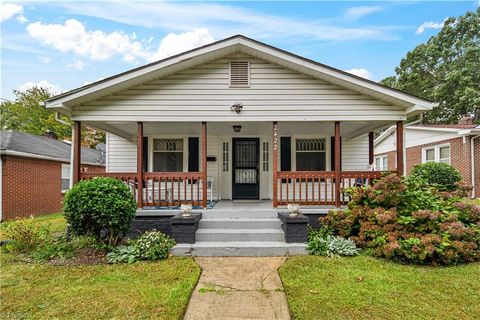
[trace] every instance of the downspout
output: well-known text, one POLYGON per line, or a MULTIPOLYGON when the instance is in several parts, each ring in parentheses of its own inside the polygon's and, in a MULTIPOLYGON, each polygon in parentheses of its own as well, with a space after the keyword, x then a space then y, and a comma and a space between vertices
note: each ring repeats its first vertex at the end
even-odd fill
MULTIPOLYGON (((69 188, 70 190, 73 186, 73 165, 72 165, 74 157, 73 144, 73 138, 72 141, 70 145, 70 170, 69 188)), ((55 120, 60 123, 71 127, 72 133, 73 131, 73 125, 70 123, 66 121, 61 119, 58 112, 55 112, 55 120)))
POLYGON ((480 136, 480 135, 476 135, 478 136, 474 136, 470 139, 471 149, 471 183, 473 188, 472 193, 472 198, 476 198, 475 178, 476 177, 475 166, 475 152, 474 154, 475 148, 475 139, 479 138, 480 136))

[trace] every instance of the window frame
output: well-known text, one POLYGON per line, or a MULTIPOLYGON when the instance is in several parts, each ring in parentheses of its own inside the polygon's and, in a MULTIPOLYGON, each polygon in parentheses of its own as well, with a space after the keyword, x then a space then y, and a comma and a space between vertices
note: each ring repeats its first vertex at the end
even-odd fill
POLYGON ((303 136, 291 136, 291 156, 292 170, 302 172, 297 169, 297 152, 312 153, 323 152, 325 157, 325 170, 323 171, 328 171, 330 167, 330 160, 329 162, 330 157, 326 156, 330 154, 331 150, 329 143, 329 139, 325 136, 310 136, 307 135, 303 136), (303 140, 308 139, 324 140, 324 150, 316 151, 297 151, 297 140, 303 140))
MULTIPOLYGON (((188 137, 199 137, 199 142, 201 145, 201 138, 197 135, 186 135, 182 136, 174 135, 176 136, 160 135, 151 135, 153 136, 148 136, 149 142, 148 141, 149 155, 150 155, 149 160, 149 172, 157 172, 154 169, 154 153, 162 151, 154 151, 154 139, 181 139, 183 142, 183 152, 182 150, 183 155, 182 159, 183 163, 182 170, 178 172, 188 172, 188 137)), ((202 160, 200 156, 199 161, 199 165, 201 168, 201 162, 202 160)))
POLYGON ((62 182, 61 188, 61 192, 64 193, 70 190, 70 164, 68 163, 61 163, 61 184, 62 182), (63 188, 63 180, 68 180, 68 188, 66 189, 63 188), (64 168, 67 168, 65 169, 68 173, 65 178, 64 176, 64 168))
POLYGON ((422 165, 423 163, 432 162, 437 162, 437 163, 441 162, 449 164, 451 164, 451 148, 450 143, 444 143, 446 144, 442 144, 425 147, 422 148, 422 165), (440 149, 444 148, 448 146, 448 154, 449 152, 448 162, 446 161, 440 161, 442 160, 446 160, 446 158, 441 159, 440 156, 440 149), (428 149, 429 150, 434 150, 434 160, 431 160, 427 161, 426 157, 428 149))
POLYGON ((377 171, 387 171, 388 169, 388 155, 377 155, 379 156, 375 156, 374 161, 374 170, 377 171), (376 163, 378 159, 380 161, 380 165, 378 170, 377 168, 377 164, 376 163), (386 167, 385 164, 385 158, 386 160, 386 167))

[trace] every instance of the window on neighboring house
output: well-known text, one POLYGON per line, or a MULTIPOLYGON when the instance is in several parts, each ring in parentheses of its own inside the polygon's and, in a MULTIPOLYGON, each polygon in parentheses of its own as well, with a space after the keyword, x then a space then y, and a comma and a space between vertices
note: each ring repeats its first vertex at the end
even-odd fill
POLYGON ((375 157, 375 171, 384 171, 388 170, 388 156, 379 156, 375 157))
POLYGON ((183 172, 183 152, 184 146, 183 139, 153 139, 153 170, 156 172, 183 172))
POLYGON ((296 139, 296 171, 326 171, 326 143, 325 139, 296 139))
POLYGON ((424 148, 422 150, 422 163, 431 162, 441 162, 445 163, 450 164, 450 146, 448 145, 441 145, 439 146, 435 146, 424 148))
POLYGON ((263 165, 263 170, 264 172, 268 172, 269 170, 269 143, 267 142, 263 142, 263 157, 262 161, 263 165))
POLYGON ((68 164, 62 164, 61 167, 61 178, 62 188, 62 192, 68 191, 70 187, 70 165, 68 164))

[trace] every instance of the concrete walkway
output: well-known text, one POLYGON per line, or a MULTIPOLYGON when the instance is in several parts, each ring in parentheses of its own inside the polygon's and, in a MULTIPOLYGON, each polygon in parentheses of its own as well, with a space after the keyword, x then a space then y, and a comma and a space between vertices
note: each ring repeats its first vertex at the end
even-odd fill
POLYGON ((202 269, 201 277, 193 293, 186 312, 184 320, 221 319, 290 319, 286 296, 277 270, 287 258, 281 257, 225 257, 199 258, 195 259, 202 269))

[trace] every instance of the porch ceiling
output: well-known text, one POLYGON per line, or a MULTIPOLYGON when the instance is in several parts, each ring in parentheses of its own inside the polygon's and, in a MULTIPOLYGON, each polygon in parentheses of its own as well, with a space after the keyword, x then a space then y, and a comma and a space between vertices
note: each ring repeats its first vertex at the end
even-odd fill
MULTIPOLYGON (((272 132, 272 122, 214 122, 208 123, 207 130, 207 134, 233 136, 249 136, 270 135, 272 132), (232 125, 241 125, 241 133, 235 133, 233 131, 232 125)), ((201 134, 201 123, 187 122, 144 122, 144 135, 199 135, 201 134)), ((278 131, 280 135, 325 135, 332 136, 334 133, 334 122, 278 122, 278 131)), ((348 122, 341 122, 341 136, 349 139, 393 124, 387 121, 350 121, 348 122)), ((137 122, 93 122, 84 124, 128 139, 132 139, 136 136, 137 126, 137 122)))

